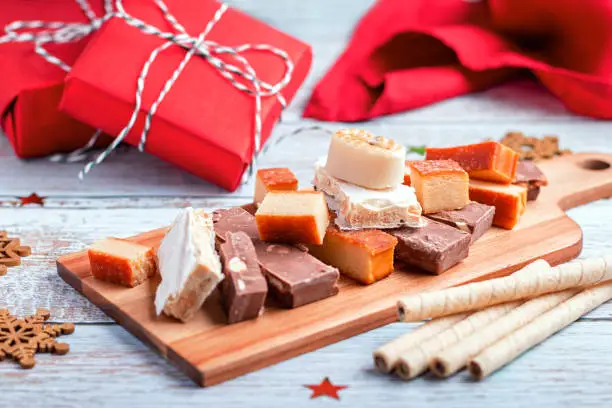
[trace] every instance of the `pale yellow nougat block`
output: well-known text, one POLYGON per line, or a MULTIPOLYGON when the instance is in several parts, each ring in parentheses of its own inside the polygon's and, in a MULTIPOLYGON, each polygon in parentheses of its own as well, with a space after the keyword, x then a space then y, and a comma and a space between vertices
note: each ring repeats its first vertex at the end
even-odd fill
POLYGON ((326 170, 334 177, 355 185, 370 189, 387 189, 396 187, 403 182, 404 172, 404 164, 406 152, 405 147, 391 140, 381 136, 375 136, 369 132, 357 129, 344 129, 336 132, 331 139, 326 166, 326 170))
POLYGON ((417 198, 422 208, 423 213, 433 213, 445 210, 455 210, 460 209, 469 204, 469 176, 458 163, 452 160, 425 160, 423 161, 415 161, 409 162, 411 179, 411 185, 415 190, 417 198))
POLYGON ((258 231, 261 239, 270 242, 313 244, 321 245, 329 223, 329 213, 323 193, 315 191, 272 191, 266 195, 255 215, 258 231))

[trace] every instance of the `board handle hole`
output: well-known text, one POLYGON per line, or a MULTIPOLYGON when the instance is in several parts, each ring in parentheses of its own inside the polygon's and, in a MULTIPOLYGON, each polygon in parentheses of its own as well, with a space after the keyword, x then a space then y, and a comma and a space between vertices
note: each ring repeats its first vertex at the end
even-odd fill
POLYGON ((585 169, 589 170, 598 171, 605 170, 611 167, 611 164, 605 161, 597 159, 587 159, 579 164, 579 166, 585 169))

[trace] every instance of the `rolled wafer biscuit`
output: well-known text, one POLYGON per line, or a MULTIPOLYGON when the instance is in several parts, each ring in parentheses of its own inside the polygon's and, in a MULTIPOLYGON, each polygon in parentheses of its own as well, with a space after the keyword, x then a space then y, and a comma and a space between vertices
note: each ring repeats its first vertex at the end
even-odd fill
POLYGON ((429 321, 394 340, 380 347, 373 352, 374 363, 378 370, 384 373, 389 373, 394 369, 402 352, 418 345, 422 342, 429 339, 469 316, 471 313, 459 313, 461 314, 452 315, 429 321))
POLYGON ((395 372, 400 377, 405 380, 411 379, 421 374, 427 370, 431 358, 439 351, 455 343, 495 320, 503 316, 522 303, 517 301, 494 306, 472 314, 449 328, 424 342, 402 353, 399 358, 395 372))
POLYGON ((521 354, 570 324, 585 314, 612 298, 612 282, 606 282, 584 290, 520 328, 484 350, 469 362, 468 369, 475 378, 482 379, 508 363, 521 354))
POLYGON ((507 277, 478 282, 434 292, 429 292, 406 297, 398 301, 398 312, 400 321, 415 321, 484 308, 493 305, 526 298, 532 298, 547 293, 555 292, 571 288, 588 286, 612 279, 612 256, 606 256, 601 258, 594 258, 562 265, 553 269, 544 260, 539 260, 527 266, 533 272, 528 274, 512 275, 507 277))
MULTIPOLYGON (((467 313, 461 313, 431 320, 408 333, 382 346, 373 352, 373 356, 376 367, 381 371, 387 373, 393 370, 397 364, 402 353, 412 348, 417 346, 422 342, 431 338, 471 315, 472 311, 467 313)), ((512 275, 525 274, 531 274, 533 271, 533 267, 528 266, 516 272, 512 275)))
POLYGON ((568 289, 564 291, 549 294, 527 301, 504 316, 498 319, 451 346, 440 351, 430 361, 430 370, 439 377, 447 377, 455 373, 467 365, 468 361, 486 348, 505 336, 525 325, 542 314, 580 292, 580 289, 568 289))

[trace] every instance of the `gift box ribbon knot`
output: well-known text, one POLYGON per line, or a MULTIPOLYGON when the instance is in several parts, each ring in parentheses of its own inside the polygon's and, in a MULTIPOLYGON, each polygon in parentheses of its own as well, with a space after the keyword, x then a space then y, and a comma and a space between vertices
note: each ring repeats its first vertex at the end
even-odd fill
POLYGON ((89 18, 89 23, 71 22, 49 22, 37 20, 27 21, 18 20, 9 24, 4 27, 5 34, 0 37, 0 44, 12 42, 33 42, 35 46, 35 52, 50 63, 55 65, 68 72, 72 69, 63 61, 50 53, 44 48, 45 44, 52 43, 69 43, 78 41, 95 31, 107 20, 113 16, 112 0, 105 0, 104 6, 105 10, 104 16, 98 18, 87 0, 75 0, 83 12, 89 18))
POLYGON ((81 179, 95 166, 103 162, 127 136, 134 126, 142 106, 142 97, 148 74, 152 64, 162 52, 172 46, 178 46, 188 51, 166 82, 155 100, 146 112, 145 121, 139 140, 139 151, 144 151, 152 120, 165 97, 170 91, 191 59, 195 56, 201 57, 224 78, 232 84, 238 91, 247 93, 254 98, 254 125, 253 140, 254 148, 252 160, 241 182, 248 182, 255 170, 257 160, 261 152, 262 126, 261 112, 262 98, 275 96, 284 110, 287 104, 280 91, 291 81, 294 68, 294 64, 286 51, 267 44, 244 44, 237 46, 228 46, 206 39, 210 32, 221 19, 229 7, 222 3, 197 37, 191 36, 170 11, 163 0, 154 0, 164 18, 174 30, 173 32, 163 30, 139 19, 126 12, 122 0, 117 0, 115 17, 122 19, 129 25, 138 29, 145 34, 160 37, 164 42, 153 50, 145 63, 138 77, 134 109, 127 123, 107 149, 86 165, 79 175, 81 179), (284 76, 277 82, 272 85, 258 78, 248 59, 243 55, 246 51, 266 52, 281 59, 285 66, 284 76), (225 61, 220 56, 227 56, 225 61))

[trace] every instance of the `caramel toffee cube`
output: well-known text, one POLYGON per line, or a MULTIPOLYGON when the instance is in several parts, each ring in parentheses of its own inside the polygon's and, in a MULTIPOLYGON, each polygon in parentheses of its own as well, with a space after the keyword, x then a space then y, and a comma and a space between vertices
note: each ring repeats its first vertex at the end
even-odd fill
POLYGON ((309 252, 323 262, 339 269, 341 273, 364 284, 371 284, 389 275, 394 269, 393 260, 395 247, 397 243, 397 239, 383 231, 371 229, 352 231, 342 231, 334 226, 329 226, 322 245, 309 245, 309 252))
POLYGON ((461 146, 442 148, 426 148, 426 160, 431 160, 452 159, 459 163, 468 173, 471 178, 506 184, 512 183, 514 179, 519 155, 508 147, 494 141, 489 141, 481 143, 461 146))
POLYGON ((92 275, 97 279, 129 287, 134 287, 142 283, 147 279, 156 273, 156 268, 155 253, 153 248, 141 245, 125 240, 113 238, 109 238, 97 242, 88 250, 88 254, 90 262, 92 275))
POLYGON ((495 207, 495 212, 493 220, 493 225, 508 229, 512 229, 518 222, 526 207, 527 197, 527 191, 526 187, 517 185, 504 185, 474 180, 471 180, 469 188, 470 198, 474 201, 495 207))
POLYGON ((445 210, 454 210, 462 208, 469 203, 469 194, 468 190, 469 182, 469 176, 454 160, 426 160, 424 161, 415 161, 409 162, 411 183, 424 214, 437 212, 445 210))
POLYGON ((260 238, 265 241, 287 243, 322 244, 329 221, 329 215, 326 202, 323 193, 314 191, 276 192, 274 191, 267 194, 256 213, 256 222, 260 238))
POLYGON ((296 191, 298 186, 298 181, 295 175, 287 168, 269 168, 267 169, 259 169, 257 173, 254 198, 254 202, 258 204, 262 202, 266 194, 271 191, 296 191))

